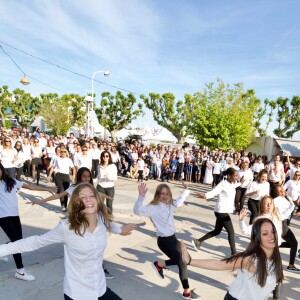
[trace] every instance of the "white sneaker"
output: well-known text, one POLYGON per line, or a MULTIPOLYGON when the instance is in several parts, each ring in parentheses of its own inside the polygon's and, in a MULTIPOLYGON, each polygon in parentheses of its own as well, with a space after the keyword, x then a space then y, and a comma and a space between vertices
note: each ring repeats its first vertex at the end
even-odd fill
POLYGON ((2 257, 0 257, 0 261, 7 263, 8 261, 8 257, 6 256, 2 257))
POLYGON ((35 277, 34 276, 30 274, 28 270, 23 269, 21 272, 21 270, 17 270, 15 274, 15 278, 20 279, 26 281, 31 281, 35 280, 35 277))

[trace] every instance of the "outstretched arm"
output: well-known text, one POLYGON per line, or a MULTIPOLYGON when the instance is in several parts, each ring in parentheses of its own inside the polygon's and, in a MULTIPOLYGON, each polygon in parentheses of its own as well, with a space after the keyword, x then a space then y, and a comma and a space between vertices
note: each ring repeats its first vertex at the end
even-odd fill
POLYGON ((32 205, 36 204, 40 204, 50 201, 57 199, 59 199, 63 197, 68 195, 68 194, 65 190, 64 192, 56 194, 53 195, 47 198, 39 200, 33 201, 29 199, 31 201, 27 201, 26 204, 32 204, 32 205))
POLYGON ((25 184, 24 185, 23 183, 22 188, 31 190, 42 191, 47 191, 53 194, 56 190, 58 188, 54 187, 46 188, 44 187, 31 185, 25 184))
POLYGON ((228 270, 233 271, 237 269, 246 268, 244 267, 249 268, 249 258, 244 258, 243 263, 242 262, 242 257, 240 257, 230 262, 224 261, 226 260, 208 259, 192 259, 188 253, 186 246, 182 240, 181 242, 182 256, 183 262, 190 265, 195 267, 209 270, 222 271, 228 270))

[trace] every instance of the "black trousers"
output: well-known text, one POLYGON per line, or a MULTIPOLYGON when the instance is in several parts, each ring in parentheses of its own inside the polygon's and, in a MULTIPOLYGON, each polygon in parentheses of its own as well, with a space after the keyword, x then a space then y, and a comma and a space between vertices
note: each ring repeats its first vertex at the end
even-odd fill
POLYGON ((251 213, 249 223, 249 225, 253 224, 254 219, 258 216, 259 210, 259 200, 257 200, 249 199, 248 202, 248 209, 249 209, 251 213))
MULTIPOLYGON (((97 185, 97 191, 103 193, 108 196, 112 198, 113 199, 114 199, 115 192, 115 188, 113 187, 108 188, 104 188, 99 185, 97 185)), ((112 200, 106 199, 106 204, 108 208, 110 213, 112 214, 113 213, 113 209, 112 204, 113 204, 113 200, 112 200)))
POLYGON ((187 274, 187 265, 183 262, 182 257, 181 245, 174 233, 174 235, 167 237, 158 237, 157 242, 159 249, 170 258, 169 260, 165 260, 165 262, 166 266, 175 265, 179 266, 179 275, 182 285, 184 289, 188 289, 189 287, 188 279, 187 274))
POLYGON ((98 175, 98 169, 99 163, 99 159, 92 159, 92 171, 91 169, 92 177, 95 179, 98 175))
POLYGON ((247 188, 236 187, 235 204, 235 210, 239 212, 243 209, 244 204, 246 196, 245 193, 246 195, 247 188))
MULTIPOLYGON (((121 298, 116 294, 109 288, 107 286, 107 289, 105 293, 105 294, 100 297, 98 297, 98 300, 122 300, 122 298, 121 298)), ((64 295, 64 299, 67 300, 74 300, 68 296, 65 293, 64 295)))
POLYGON ((237 300, 239 299, 235 298, 228 293, 230 292, 227 292, 224 298, 224 300, 237 300))
POLYGON ((21 176, 23 171, 23 166, 19 168, 16 168, 16 179, 20 181, 21 180, 21 176))
POLYGON ((296 238, 294 234, 287 224, 288 222, 288 220, 284 220, 282 223, 282 239, 286 242, 284 242, 278 247, 283 248, 290 248, 290 252, 289 263, 290 265, 294 265, 296 256, 297 255, 298 243, 296 238))
POLYGON ((200 237, 199 241, 202 242, 215 236, 219 235, 224 227, 228 234, 228 241, 231 249, 231 253, 234 254, 236 253, 236 248, 234 234, 234 230, 232 222, 229 214, 227 213, 221 213, 215 212, 216 219, 215 228, 214 230, 209 232, 201 238, 200 237))
MULTIPOLYGON (((22 229, 20 220, 19 216, 10 216, 8 217, 0 218, 0 226, 3 230, 10 240, 12 242, 22 239, 22 229)), ((22 258, 20 253, 13 255, 14 260, 17 268, 20 269, 24 267, 23 265, 22 258)))
POLYGON ((5 168, 6 173, 10 176, 10 177, 15 178, 16 174, 16 168, 14 167, 10 168, 5 168))
MULTIPOLYGON (((69 188, 70 184, 70 178, 69 174, 60 173, 56 173, 54 179, 55 177, 55 183, 58 188, 59 192, 59 193, 63 192, 67 189, 69 188)), ((69 196, 65 196, 65 197, 60 198, 61 206, 63 207, 67 207, 68 197, 69 196)))

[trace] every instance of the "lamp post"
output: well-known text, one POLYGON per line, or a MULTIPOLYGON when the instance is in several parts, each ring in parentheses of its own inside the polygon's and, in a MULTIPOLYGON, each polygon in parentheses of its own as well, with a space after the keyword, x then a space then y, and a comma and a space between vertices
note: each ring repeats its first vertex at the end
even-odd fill
POLYGON ((94 101, 94 79, 95 75, 99 73, 103 73, 104 76, 107 77, 110 75, 110 72, 106 70, 101 70, 94 72, 92 75, 92 94, 91 96, 87 96, 86 95, 85 100, 87 103, 87 136, 89 137, 93 137, 94 133, 93 119, 91 115, 94 111, 94 105, 93 107, 94 101))

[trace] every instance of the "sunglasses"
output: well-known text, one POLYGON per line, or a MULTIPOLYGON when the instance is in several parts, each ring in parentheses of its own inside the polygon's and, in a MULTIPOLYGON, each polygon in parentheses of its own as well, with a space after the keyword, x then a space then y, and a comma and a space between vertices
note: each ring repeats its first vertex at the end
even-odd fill
POLYGON ((103 157, 109 157, 109 155, 103 155, 103 157))
POLYGON ((60 153, 67 153, 67 151, 60 151, 60 153))
POLYGON ((34 143, 39 143, 39 141, 34 141, 34 143))
POLYGON ((5 142, 12 142, 9 140, 5 140, 5 142))

